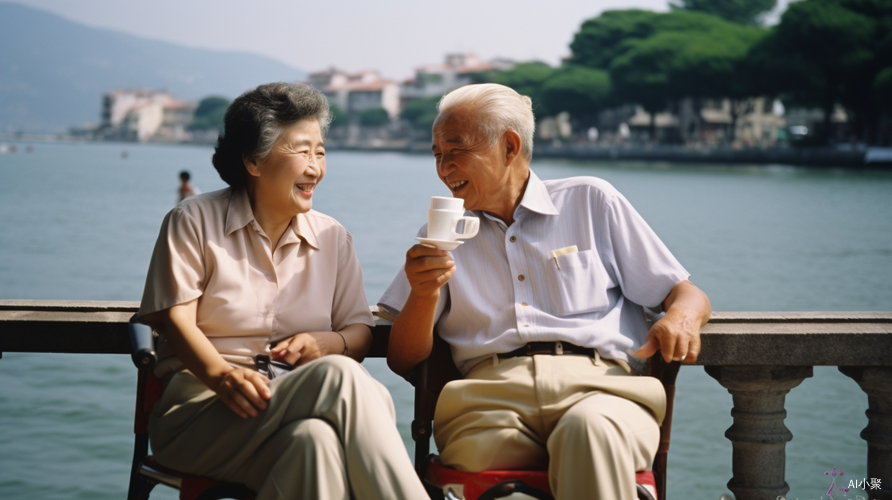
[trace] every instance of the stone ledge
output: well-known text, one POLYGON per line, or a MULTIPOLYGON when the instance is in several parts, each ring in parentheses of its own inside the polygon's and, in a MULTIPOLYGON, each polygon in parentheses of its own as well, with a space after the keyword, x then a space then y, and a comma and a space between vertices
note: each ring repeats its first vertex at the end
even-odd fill
MULTIPOLYGON (((892 366, 892 325, 892 313, 884 312, 716 312, 701 331, 702 349, 697 365, 856 366, 892 366)), ((130 353, 126 323, 139 306, 137 302, 45 300, 0 300, 0 352, 130 353)), ((373 344, 368 356, 385 357, 390 322, 376 316, 373 344)))

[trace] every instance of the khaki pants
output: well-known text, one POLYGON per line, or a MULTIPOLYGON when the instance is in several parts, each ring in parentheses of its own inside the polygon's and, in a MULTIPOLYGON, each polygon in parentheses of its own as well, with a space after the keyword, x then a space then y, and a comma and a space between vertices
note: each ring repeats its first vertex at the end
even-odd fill
POLYGON ((575 355, 536 355, 482 362, 473 368, 465 378, 448 383, 441 393, 435 411, 434 436, 444 464, 465 471, 528 469, 548 469, 551 489, 557 500, 583 499, 620 500, 636 498, 634 472, 650 468, 659 444, 659 426, 665 414, 665 393, 660 381, 652 377, 634 376, 612 361, 575 355))
POLYGON ((398 499, 415 500, 425 498, 425 491, 414 470, 396 428, 393 404, 385 387, 375 380, 356 361, 344 356, 325 356, 272 381, 270 406, 257 417, 242 419, 218 399, 216 395, 188 371, 176 373, 168 384, 150 420, 150 439, 154 455, 164 465, 186 472, 244 484, 258 492, 257 499, 350 499, 398 499))

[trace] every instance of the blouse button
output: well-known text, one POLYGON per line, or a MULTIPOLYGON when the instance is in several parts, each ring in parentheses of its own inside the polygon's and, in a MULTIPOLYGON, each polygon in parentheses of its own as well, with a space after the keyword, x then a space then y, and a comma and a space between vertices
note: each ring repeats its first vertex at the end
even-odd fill
POLYGON ((518 278, 518 280, 522 282, 523 281, 525 280, 525 276, 523 275, 519 275, 518 278))

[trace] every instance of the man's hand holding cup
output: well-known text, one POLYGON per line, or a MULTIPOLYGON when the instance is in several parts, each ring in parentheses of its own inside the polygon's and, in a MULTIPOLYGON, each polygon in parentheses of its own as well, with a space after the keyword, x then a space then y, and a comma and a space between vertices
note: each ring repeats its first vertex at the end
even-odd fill
POLYGON ((417 238, 420 243, 413 246, 407 253, 405 271, 413 293, 421 298, 438 295, 440 289, 451 277, 455 271, 455 263, 449 252, 464 242, 458 240, 471 238, 477 234, 479 227, 479 218, 465 215, 462 198, 432 197, 431 206, 428 212, 427 238, 417 238))

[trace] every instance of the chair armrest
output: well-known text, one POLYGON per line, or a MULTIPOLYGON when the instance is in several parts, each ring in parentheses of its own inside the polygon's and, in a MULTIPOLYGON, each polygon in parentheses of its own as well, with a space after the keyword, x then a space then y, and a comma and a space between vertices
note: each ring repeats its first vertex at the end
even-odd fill
POLYGON ((139 370, 152 370, 157 362, 157 356, 155 350, 153 333, 151 327, 140 323, 136 322, 136 314, 130 320, 128 324, 129 333, 131 344, 131 357, 134 364, 139 370))

